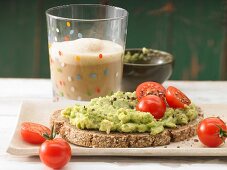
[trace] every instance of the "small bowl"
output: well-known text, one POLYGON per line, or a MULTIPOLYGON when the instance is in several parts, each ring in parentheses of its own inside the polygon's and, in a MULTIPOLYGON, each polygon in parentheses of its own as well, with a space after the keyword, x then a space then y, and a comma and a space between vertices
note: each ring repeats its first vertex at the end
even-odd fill
MULTIPOLYGON (((122 91, 135 91, 136 87, 141 83, 148 81, 154 81, 162 84, 165 80, 169 79, 172 73, 174 64, 174 57, 170 54, 166 52, 157 50, 149 49, 150 50, 151 50, 153 55, 149 61, 147 61, 149 62, 144 64, 132 63, 124 63, 123 72, 123 76, 121 88, 122 91)), ((142 49, 127 49, 126 48, 125 53, 129 52, 132 54, 140 52, 142 52, 142 49)))

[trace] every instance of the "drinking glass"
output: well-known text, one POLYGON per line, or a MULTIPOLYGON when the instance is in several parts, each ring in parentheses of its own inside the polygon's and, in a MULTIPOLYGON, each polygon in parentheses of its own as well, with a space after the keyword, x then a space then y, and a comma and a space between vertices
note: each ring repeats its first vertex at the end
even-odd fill
POLYGON ((46 11, 47 23, 49 56, 51 77, 54 101, 58 101, 59 99, 82 100, 89 100, 93 98, 110 94, 119 90, 121 85, 123 65, 123 56, 125 48, 127 29, 128 12, 124 9, 117 7, 105 5, 91 4, 72 4, 50 8, 46 11))

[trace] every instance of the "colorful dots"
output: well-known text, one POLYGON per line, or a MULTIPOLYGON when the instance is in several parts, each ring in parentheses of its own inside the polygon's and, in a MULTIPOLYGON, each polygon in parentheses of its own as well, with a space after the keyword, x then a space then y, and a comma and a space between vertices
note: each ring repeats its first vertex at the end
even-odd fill
POLYGON ((59 59, 59 57, 54 58, 55 61, 60 62, 59 59))
POLYGON ((50 64, 53 64, 54 62, 54 60, 50 57, 49 56, 50 60, 50 64))
POLYGON ((78 33, 78 38, 82 38, 83 37, 81 33, 78 33))
POLYGON ((63 55, 61 51, 58 51, 59 56, 62 56, 63 55))
POLYGON ((57 28, 56 27, 56 32, 60 33, 59 32, 59 29, 57 28))
POLYGON ((67 78, 70 83, 72 81, 72 77, 70 76, 67 77, 67 78))
POLYGON ((48 44, 48 49, 50 49, 52 45, 49 43, 48 44))
POLYGON ((97 76, 96 73, 90 73, 89 77, 90 75, 90 78, 95 79, 96 79, 97 76))
POLYGON ((48 35, 48 41, 51 41, 51 37, 52 36, 48 35))
POLYGON ((62 92, 60 92, 60 96, 64 97, 64 93, 62 92))
POLYGON ((61 67, 65 67, 65 63, 61 63, 61 67))
POLYGON ((103 55, 101 54, 99 54, 99 59, 102 59, 103 57, 103 55))
POLYGON ((65 37, 64 35, 64 40, 67 41, 71 40, 70 39, 70 38, 67 34, 65 37))
POLYGON ((99 92, 101 91, 99 87, 97 87, 96 90, 97 93, 101 93, 99 92))
POLYGON ((92 94, 90 90, 88 90, 87 93, 88 96, 91 96, 92 94))
POLYGON ((74 30, 70 30, 70 34, 71 36, 74 32, 74 30))
POLYGON ((67 21, 66 24, 67 27, 70 27, 71 25, 71 23, 67 21))
POLYGON ((60 79, 59 83, 61 86, 65 86, 65 82, 61 80, 60 79))
MULTIPOLYGON (((55 102, 59 101, 59 97, 55 97, 54 100, 55 102)), ((57 94, 56 93, 56 95, 57 95, 57 94)))
POLYGON ((109 94, 109 95, 113 95, 114 93, 114 91, 110 91, 109 94))
POLYGON ((76 78, 77 80, 81 80, 82 79, 79 73, 78 75, 77 73, 76 78))
POLYGON ((61 68, 57 68, 57 71, 61 73, 62 73, 62 69, 61 68))
POLYGON ((70 89, 73 93, 75 90, 76 89, 72 86, 71 85, 70 89))
POLYGON ((82 59, 78 56, 75 56, 74 58, 76 62, 78 62, 82 59))
POLYGON ((109 72, 108 68, 105 68, 103 74, 104 72, 105 77, 106 76, 110 73, 109 72))

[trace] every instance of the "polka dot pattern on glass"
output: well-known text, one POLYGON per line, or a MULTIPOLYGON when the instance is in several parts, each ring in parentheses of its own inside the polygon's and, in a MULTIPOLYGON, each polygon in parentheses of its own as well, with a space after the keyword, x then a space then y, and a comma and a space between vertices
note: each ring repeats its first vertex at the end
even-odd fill
POLYGON ((48 41, 51 41, 51 37, 52 36, 48 35, 48 41))
POLYGON ((71 38, 67 35, 65 36, 64 37, 64 41, 69 41, 70 39, 71 38))
POLYGON ((102 59, 103 57, 103 55, 101 54, 99 54, 99 59, 102 59))
POLYGON ((50 56, 50 63, 53 64, 54 62, 54 61, 50 56))
POLYGON ((82 33, 78 33, 78 38, 82 38, 82 36, 83 38, 82 33))
POLYGON ((72 77, 70 76, 67 77, 67 78, 70 83, 72 81, 72 77))
POLYGON ((81 80, 82 79, 80 74, 77 74, 76 76, 76 80, 81 80))
POLYGON ((61 63, 61 67, 65 67, 65 63, 61 63))
POLYGON ((57 71, 61 73, 62 71, 62 69, 61 68, 57 68, 57 71))
POLYGON ((99 87, 97 87, 96 90, 97 93, 100 93, 101 91, 99 87))
POLYGON ((68 27, 72 26, 71 25, 71 24, 68 20, 66 23, 67 28, 68 27))
POLYGON ((65 85, 65 82, 62 80, 60 80, 59 83, 62 87, 63 86, 65 85))
POLYGON ((105 68, 103 72, 106 77, 109 73, 109 69, 107 68, 105 68))
POLYGON ((90 73, 89 77, 93 79, 96 79, 97 76, 96 73, 90 73))
POLYGON ((74 30, 70 30, 69 34, 70 33, 71 36, 74 32, 74 30))
POLYGON ((75 56, 74 58, 76 62, 79 62, 81 60, 80 56, 75 56))
POLYGON ((62 56, 63 55, 61 51, 58 52, 59 56, 62 56))
POLYGON ((64 97, 64 93, 62 92, 60 92, 60 96, 64 97))
POLYGON ((89 96, 93 95, 92 94, 90 90, 87 90, 87 95, 89 96))

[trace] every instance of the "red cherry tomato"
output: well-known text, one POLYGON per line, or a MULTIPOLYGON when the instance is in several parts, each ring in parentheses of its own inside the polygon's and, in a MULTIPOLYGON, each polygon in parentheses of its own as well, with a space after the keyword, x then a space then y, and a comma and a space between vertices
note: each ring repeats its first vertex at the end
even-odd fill
POLYGON ((71 150, 70 146, 64 139, 60 138, 54 138, 56 139, 48 140, 47 140, 43 143, 42 144, 39 151, 39 155, 42 162, 49 167, 55 169, 59 169, 66 165, 69 161, 71 157, 71 150))
POLYGON ((169 86, 166 91, 166 94, 165 94, 167 102, 170 107, 177 108, 183 108, 186 106, 184 105, 189 105, 191 102, 189 98, 182 92, 178 89, 172 86, 169 86))
POLYGON ((145 82, 143 83, 138 86, 137 85, 136 91, 136 95, 138 100, 139 100, 145 96, 150 95, 155 95, 161 97, 164 101, 165 95, 165 91, 166 91, 164 87, 160 84, 155 82, 145 82))
POLYGON ((159 119, 163 117, 166 110, 166 105, 164 101, 159 97, 155 95, 149 95, 144 97, 139 101, 139 102, 136 107, 137 110, 140 111, 145 112, 149 112, 153 115, 155 119, 159 119))
POLYGON ((225 140, 227 135, 226 134, 226 124, 219 118, 215 117, 211 117, 205 119, 200 122, 197 129, 197 133, 200 141, 205 145, 209 147, 217 147, 222 144, 225 140))
POLYGON ((29 143, 34 144, 39 144, 43 143, 46 139, 43 136, 43 134, 48 134, 49 136, 50 132, 50 129, 45 126, 35 123, 29 122, 23 122, 21 125, 21 135, 23 140, 29 143))

